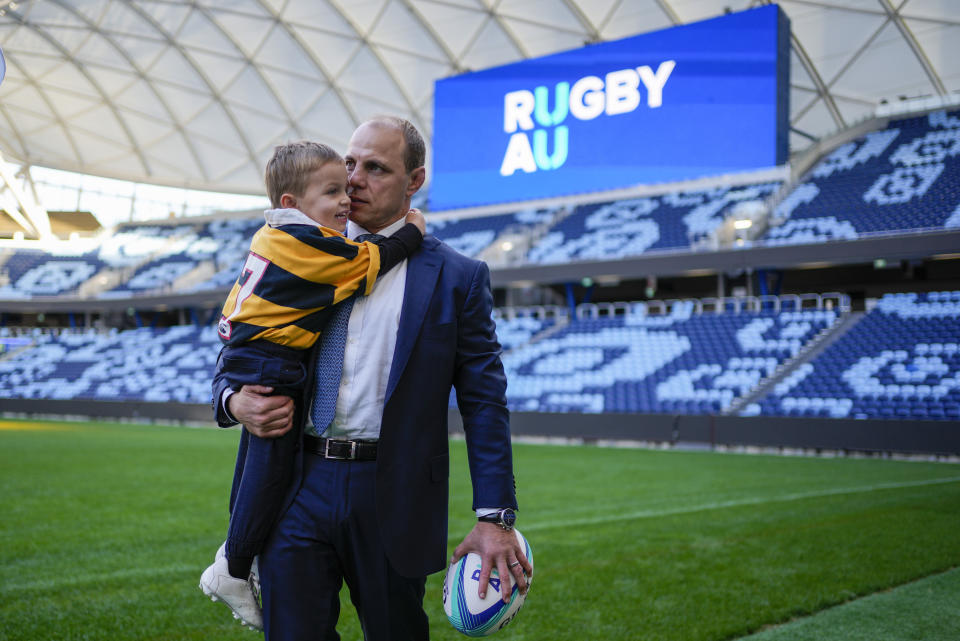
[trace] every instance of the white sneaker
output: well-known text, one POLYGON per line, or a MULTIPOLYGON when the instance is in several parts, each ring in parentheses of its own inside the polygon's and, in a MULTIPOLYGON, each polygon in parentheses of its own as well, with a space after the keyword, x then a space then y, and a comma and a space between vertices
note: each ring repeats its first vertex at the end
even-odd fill
MULTIPOLYGON (((259 604, 261 599, 260 576, 259 578, 258 556, 255 556, 252 563, 250 575, 250 582, 256 598, 259 604)), ((224 542, 218 549, 215 555, 215 562, 221 558, 225 558, 225 550, 226 542, 224 542)))
POLYGON ((231 609, 235 618, 240 620, 242 624, 253 630, 263 630, 262 613, 257 593, 254 588, 252 576, 246 580, 230 577, 226 556, 220 556, 218 551, 218 556, 213 564, 202 573, 199 588, 214 601, 221 601, 231 609))
POLYGON ((261 593, 258 560, 259 556, 255 556, 252 563, 250 577, 250 582, 258 603, 261 603, 261 593))

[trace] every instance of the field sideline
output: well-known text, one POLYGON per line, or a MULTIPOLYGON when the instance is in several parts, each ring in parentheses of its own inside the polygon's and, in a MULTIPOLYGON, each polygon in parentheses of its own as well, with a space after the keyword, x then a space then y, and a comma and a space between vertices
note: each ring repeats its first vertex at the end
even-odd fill
MULTIPOLYGON (((898 639, 954 640, 960 637, 960 569, 960 473, 956 464, 868 459, 835 459, 521 444, 514 447, 522 530, 534 548, 537 569, 528 603, 499 639, 577 639, 717 641, 753 636, 750 641, 898 639)), ((224 607, 204 599, 196 582, 225 534, 227 497, 238 432, 164 426, 0 420, 0 640, 252 640, 263 637, 237 626, 224 607)), ((450 550, 473 524, 463 442, 452 441, 450 550)), ((446 622, 440 606, 441 574, 429 577, 426 604, 434 640, 463 639, 446 622)), ((339 630, 346 641, 361 638, 347 596, 339 630)))

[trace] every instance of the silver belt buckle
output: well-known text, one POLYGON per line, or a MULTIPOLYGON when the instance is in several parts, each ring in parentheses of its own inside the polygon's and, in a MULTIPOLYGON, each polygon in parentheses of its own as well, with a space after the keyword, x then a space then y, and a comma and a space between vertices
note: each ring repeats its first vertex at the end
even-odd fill
POLYGON ((336 441, 339 443, 349 443, 351 447, 349 456, 341 456, 331 455, 329 451, 330 447, 330 444, 334 439, 327 438, 325 444, 324 457, 328 459, 339 460, 356 460, 357 445, 357 441, 336 441))

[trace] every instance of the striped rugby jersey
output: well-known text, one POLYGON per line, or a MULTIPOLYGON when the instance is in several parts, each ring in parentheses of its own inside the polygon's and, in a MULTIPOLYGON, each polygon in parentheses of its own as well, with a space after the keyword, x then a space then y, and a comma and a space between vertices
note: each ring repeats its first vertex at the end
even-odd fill
POLYGON ((308 349, 315 343, 333 311, 332 306, 358 293, 368 296, 380 270, 380 249, 372 242, 357 243, 330 229, 320 226, 297 210, 267 210, 267 224, 254 235, 245 264, 224 305, 218 329, 221 340, 228 346, 260 339, 297 349, 308 349))

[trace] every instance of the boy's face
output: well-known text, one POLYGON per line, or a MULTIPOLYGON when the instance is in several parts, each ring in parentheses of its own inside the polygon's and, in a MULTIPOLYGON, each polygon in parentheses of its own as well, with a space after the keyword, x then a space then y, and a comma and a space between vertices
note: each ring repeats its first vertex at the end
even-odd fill
POLYGON ((350 212, 351 201, 347 193, 347 173, 343 162, 329 161, 310 173, 303 196, 296 196, 286 193, 281 196, 281 206, 297 209, 319 224, 342 233, 345 232, 347 219, 350 212))

